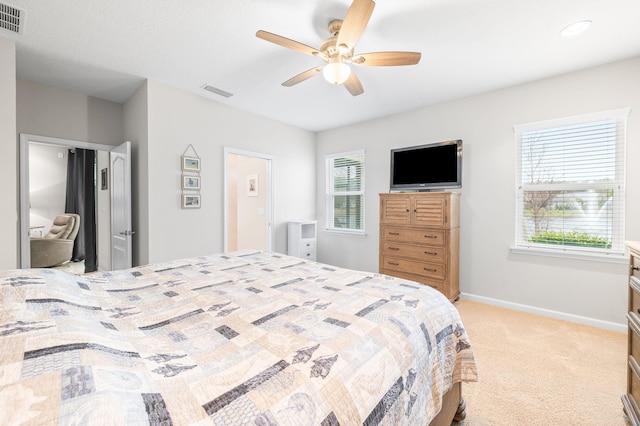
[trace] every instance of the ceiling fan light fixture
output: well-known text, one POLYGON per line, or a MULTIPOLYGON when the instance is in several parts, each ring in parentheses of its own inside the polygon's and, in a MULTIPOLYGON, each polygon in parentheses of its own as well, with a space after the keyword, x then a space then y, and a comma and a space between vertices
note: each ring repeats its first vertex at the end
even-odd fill
POLYGON ((350 67, 346 63, 340 62, 331 62, 324 66, 323 71, 323 75, 326 81, 332 84, 338 85, 344 83, 348 78, 351 72, 350 67))

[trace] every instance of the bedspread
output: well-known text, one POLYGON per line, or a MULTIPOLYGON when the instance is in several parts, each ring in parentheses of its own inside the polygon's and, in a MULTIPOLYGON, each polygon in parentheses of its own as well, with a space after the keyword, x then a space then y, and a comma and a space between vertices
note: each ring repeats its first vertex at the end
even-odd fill
POLYGON ((472 349, 456 308, 441 294, 425 285, 378 274, 354 271, 269 252, 242 251, 172 261, 112 272, 100 272, 78 276, 50 269, 0 271, 0 424, 156 424, 279 425, 426 424, 440 409, 440 398, 456 382, 478 379, 472 349))

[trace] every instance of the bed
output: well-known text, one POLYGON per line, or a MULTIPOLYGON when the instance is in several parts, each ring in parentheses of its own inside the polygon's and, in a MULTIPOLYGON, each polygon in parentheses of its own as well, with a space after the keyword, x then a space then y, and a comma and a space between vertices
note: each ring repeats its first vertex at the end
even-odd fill
POLYGON ((0 272, 0 425, 31 424, 277 425, 409 425, 450 424, 455 413, 462 414, 461 382, 478 380, 473 351, 457 310, 444 296, 426 286, 398 278, 344 269, 270 252, 242 251, 177 260, 112 272, 98 272, 79 276, 51 269, 12 270, 0 272))

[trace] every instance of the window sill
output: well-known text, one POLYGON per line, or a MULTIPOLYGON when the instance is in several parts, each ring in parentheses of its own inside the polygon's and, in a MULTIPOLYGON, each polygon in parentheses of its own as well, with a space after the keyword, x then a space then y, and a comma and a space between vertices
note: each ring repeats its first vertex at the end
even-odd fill
POLYGON ((511 247, 511 253, 518 254, 543 256, 563 258, 591 261, 596 261, 612 263, 628 263, 628 259, 625 253, 615 253, 607 254, 584 251, 563 249, 556 249, 533 247, 526 247, 511 247))
POLYGON ((350 236, 361 237, 366 237, 366 233, 363 231, 346 230, 332 229, 325 229, 324 228, 323 233, 329 234, 340 235, 350 236))

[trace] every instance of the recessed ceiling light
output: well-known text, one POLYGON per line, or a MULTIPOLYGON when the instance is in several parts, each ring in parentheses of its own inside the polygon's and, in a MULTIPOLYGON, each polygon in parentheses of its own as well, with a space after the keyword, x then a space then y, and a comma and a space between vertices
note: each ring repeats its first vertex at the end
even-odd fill
POLYGON ((584 20, 569 25, 561 30, 561 34, 566 37, 574 36, 584 32, 592 25, 592 21, 588 20, 584 20))

